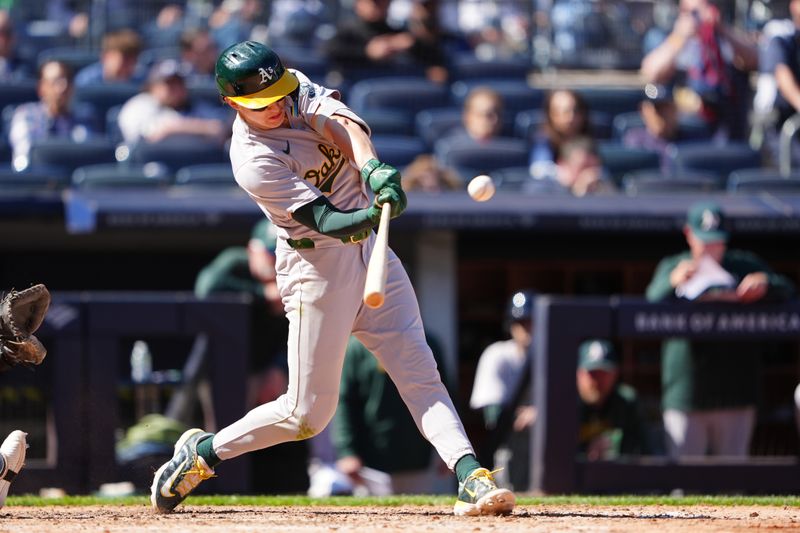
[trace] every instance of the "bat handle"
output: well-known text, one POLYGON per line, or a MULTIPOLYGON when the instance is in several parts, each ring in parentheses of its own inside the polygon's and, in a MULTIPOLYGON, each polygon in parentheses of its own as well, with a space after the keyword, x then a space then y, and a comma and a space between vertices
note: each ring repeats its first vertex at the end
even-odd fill
POLYGON ((387 202, 382 205, 381 218, 373 250, 368 266, 363 300, 366 305, 371 308, 378 308, 383 305, 385 297, 385 287, 387 274, 388 250, 388 237, 389 223, 391 216, 391 204, 387 202))

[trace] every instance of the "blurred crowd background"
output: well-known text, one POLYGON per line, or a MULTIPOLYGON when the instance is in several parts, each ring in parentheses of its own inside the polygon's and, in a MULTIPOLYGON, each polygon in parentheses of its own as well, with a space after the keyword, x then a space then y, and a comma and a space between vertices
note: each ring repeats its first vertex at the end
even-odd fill
POLYGON ((791 2, 683 0, 620 1, 558 0, 189 0, 182 2, 111 0, 2 2, 0 16, 1 179, 9 187, 62 187, 232 185, 225 151, 232 111, 220 103, 212 74, 218 52, 239 40, 252 39, 272 45, 286 65, 303 71, 315 82, 340 89, 343 99, 370 123, 375 143, 384 160, 405 169, 408 188, 430 191, 458 188, 477 173, 491 173, 499 187, 534 194, 640 194, 655 190, 714 190, 791 189, 797 185, 792 167, 795 122, 786 123, 798 105, 791 2))

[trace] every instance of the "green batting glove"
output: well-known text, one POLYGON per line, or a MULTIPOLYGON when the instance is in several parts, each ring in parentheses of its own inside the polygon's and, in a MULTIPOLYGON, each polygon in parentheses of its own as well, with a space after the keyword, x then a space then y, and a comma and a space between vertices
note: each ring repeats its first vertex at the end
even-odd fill
POLYGON ((386 186, 390 184, 400 186, 400 173, 395 167, 381 162, 376 159, 370 159, 360 171, 362 178, 369 186, 373 193, 378 193, 386 186))
POLYGON ((397 218, 407 208, 407 199, 405 193, 399 185, 387 184, 384 188, 377 193, 375 199, 375 204, 380 206, 388 201, 391 205, 391 218, 397 218))

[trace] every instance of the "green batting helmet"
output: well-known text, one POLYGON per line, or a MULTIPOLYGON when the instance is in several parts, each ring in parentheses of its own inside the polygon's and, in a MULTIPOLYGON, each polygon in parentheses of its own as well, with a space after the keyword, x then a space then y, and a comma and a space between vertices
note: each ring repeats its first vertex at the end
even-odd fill
POLYGON ((263 108, 289 95, 298 89, 299 82, 295 75, 284 67, 278 55, 266 45, 253 41, 245 41, 233 45, 224 50, 215 64, 215 77, 220 94, 241 106, 250 109, 258 109, 263 108))

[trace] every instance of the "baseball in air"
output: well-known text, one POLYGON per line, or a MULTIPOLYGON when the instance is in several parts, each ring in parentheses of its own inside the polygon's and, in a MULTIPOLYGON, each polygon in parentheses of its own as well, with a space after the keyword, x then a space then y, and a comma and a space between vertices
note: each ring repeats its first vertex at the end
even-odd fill
POLYGON ((486 201, 492 198, 495 192, 495 186, 491 177, 487 175, 478 175, 469 182, 467 188, 469 194, 473 200, 480 202, 486 201))

